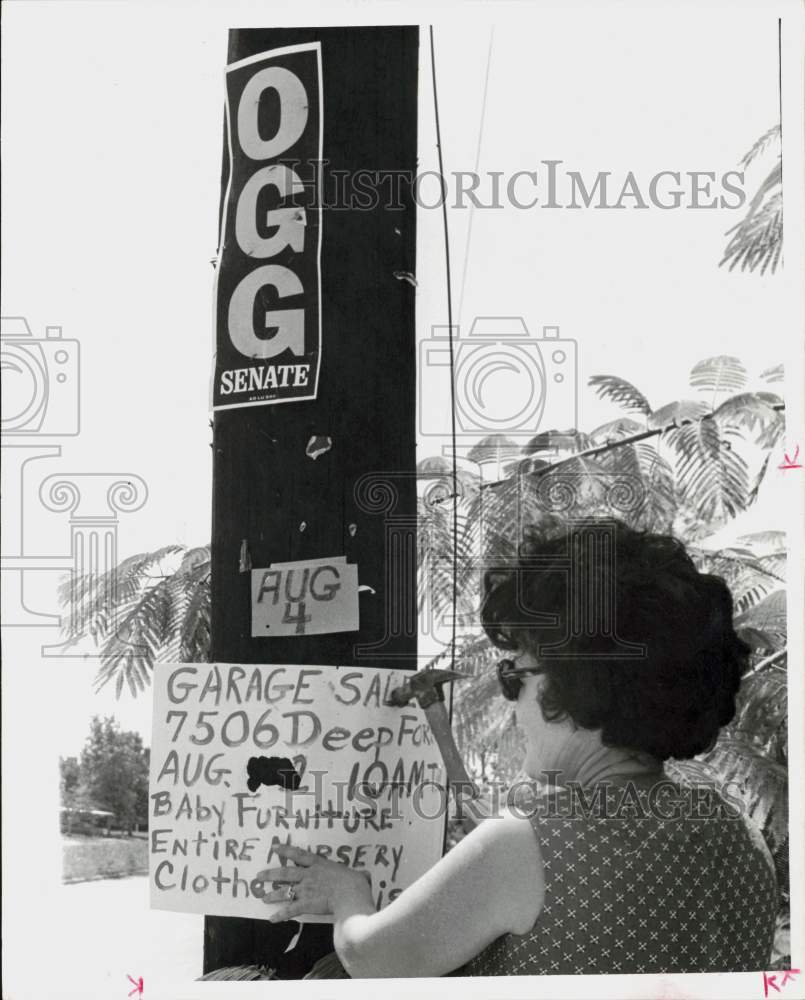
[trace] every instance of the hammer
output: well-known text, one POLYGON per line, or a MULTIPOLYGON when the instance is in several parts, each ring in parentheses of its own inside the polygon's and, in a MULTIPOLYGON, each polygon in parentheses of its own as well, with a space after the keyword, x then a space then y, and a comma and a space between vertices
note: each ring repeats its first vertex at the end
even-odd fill
POLYGON ((458 798, 459 789, 469 790, 472 798, 476 798, 480 792, 469 777, 456 746, 445 706, 443 684, 466 677, 454 670, 434 669, 425 669, 415 673, 399 687, 389 693, 387 704, 402 708, 415 700, 424 711, 442 756, 448 780, 458 798))

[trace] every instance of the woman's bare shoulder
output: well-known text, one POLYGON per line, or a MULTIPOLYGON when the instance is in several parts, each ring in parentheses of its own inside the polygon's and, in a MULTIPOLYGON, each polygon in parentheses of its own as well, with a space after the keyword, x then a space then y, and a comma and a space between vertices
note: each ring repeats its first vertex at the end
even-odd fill
POLYGON ((542 858, 537 837, 529 818, 503 808, 498 814, 484 820, 466 839, 473 838, 477 849, 483 853, 486 862, 494 871, 502 886, 508 890, 506 894, 510 901, 513 923, 512 932, 520 934, 525 933, 531 929, 543 905, 545 880, 542 858))

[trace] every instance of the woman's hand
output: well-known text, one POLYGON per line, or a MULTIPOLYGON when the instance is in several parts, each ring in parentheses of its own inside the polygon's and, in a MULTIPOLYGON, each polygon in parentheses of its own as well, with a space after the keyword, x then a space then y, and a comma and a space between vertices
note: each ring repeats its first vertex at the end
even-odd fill
POLYGON ((294 866, 286 866, 263 870, 256 875, 259 880, 272 883, 272 890, 264 895, 263 903, 283 903, 269 918, 272 922, 284 921, 305 914, 335 914, 338 909, 348 908, 352 911, 374 912, 374 904, 371 893, 371 878, 367 872, 353 870, 343 863, 333 862, 313 853, 291 845, 276 845, 274 851, 282 860, 294 862, 294 866))

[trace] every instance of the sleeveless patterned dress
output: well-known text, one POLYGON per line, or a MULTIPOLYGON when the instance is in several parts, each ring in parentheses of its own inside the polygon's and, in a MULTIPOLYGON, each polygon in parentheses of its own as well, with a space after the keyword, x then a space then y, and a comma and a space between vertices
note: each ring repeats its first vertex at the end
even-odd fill
POLYGON ((764 842, 738 814, 738 808, 707 789, 682 789, 664 778, 652 787, 630 785, 599 787, 597 797, 577 789, 521 782, 515 804, 530 820, 539 842, 545 873, 545 904, 531 931, 524 935, 505 934, 451 976, 756 971, 768 967, 778 902, 773 863, 764 842))

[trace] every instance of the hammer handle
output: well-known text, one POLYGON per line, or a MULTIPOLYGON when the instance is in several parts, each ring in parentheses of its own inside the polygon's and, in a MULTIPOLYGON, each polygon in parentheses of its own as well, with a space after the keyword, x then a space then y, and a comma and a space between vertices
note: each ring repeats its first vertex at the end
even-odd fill
POLYGON ((480 793, 468 775, 462 759, 458 752, 450 725, 444 701, 436 701, 423 710, 425 714, 442 756, 448 781, 455 786, 472 789, 474 799, 480 793))

